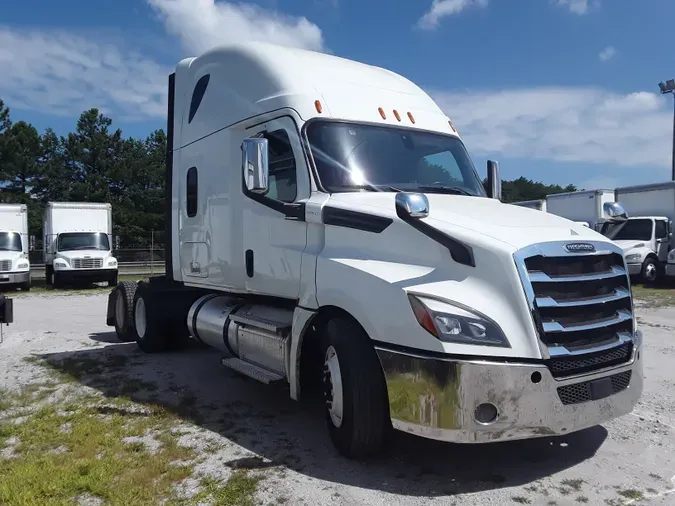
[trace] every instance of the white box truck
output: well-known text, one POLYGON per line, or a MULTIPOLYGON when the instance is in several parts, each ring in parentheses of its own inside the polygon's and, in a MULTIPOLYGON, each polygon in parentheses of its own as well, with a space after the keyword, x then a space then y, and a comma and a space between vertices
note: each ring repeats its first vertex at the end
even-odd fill
POLYGON ((0 286, 9 285, 21 288, 23 290, 30 290, 31 282, 29 255, 28 213, 26 204, 1 203, 0 208, 0 286))
POLYGON ((584 190, 573 192, 558 193, 547 195, 546 200, 546 209, 548 213, 557 215, 579 223, 585 223, 594 230, 599 231, 604 223, 613 218, 607 214, 607 205, 615 202, 614 190, 604 189, 596 190, 584 190))
POLYGON ((669 254, 673 249, 674 244, 672 230, 672 224, 675 217, 675 180, 659 183, 615 188, 615 197, 622 205, 630 217, 617 231, 608 236, 624 250, 630 274, 636 276, 649 283, 654 283, 673 269, 667 267, 669 254))
POLYGON ((180 62, 169 78, 165 275, 138 282, 122 282, 109 294, 106 321, 124 341, 134 341, 147 353, 183 347, 190 337, 221 352, 222 365, 264 383, 285 382, 292 400, 320 390, 330 439, 341 454, 350 458, 372 455, 385 446, 393 428, 444 441, 479 443, 566 434, 630 413, 643 389, 642 336, 635 323, 630 285, 621 249, 599 233, 557 216, 501 203, 497 163, 488 162, 488 193, 450 119, 420 87, 392 71, 325 54, 258 43, 218 47, 180 62))
POLYGON ((112 250, 112 207, 110 203, 81 202, 48 202, 44 212, 44 247, 46 283, 56 287, 75 282, 108 282, 110 286, 116 286, 118 279, 118 265, 112 250))

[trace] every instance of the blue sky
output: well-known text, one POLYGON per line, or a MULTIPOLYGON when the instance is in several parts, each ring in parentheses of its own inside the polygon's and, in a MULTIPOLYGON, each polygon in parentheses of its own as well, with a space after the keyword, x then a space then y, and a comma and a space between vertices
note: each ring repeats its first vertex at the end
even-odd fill
POLYGON ((394 3, 383 0, 264 0, 237 3, 209 0, 24 0, 4 4, 0 21, 0 96, 12 110, 13 120, 29 120, 40 130, 50 126, 62 134, 72 129, 81 110, 99 106, 127 135, 142 136, 165 125, 166 77, 178 59, 233 40, 258 39, 324 51, 389 68, 405 75, 428 91, 456 124, 482 175, 487 157, 499 159, 505 179, 523 176, 550 183, 572 183, 588 188, 646 183, 670 179, 673 98, 658 94, 658 81, 675 78, 672 21, 675 17, 675 2, 668 0, 419 0, 394 3))

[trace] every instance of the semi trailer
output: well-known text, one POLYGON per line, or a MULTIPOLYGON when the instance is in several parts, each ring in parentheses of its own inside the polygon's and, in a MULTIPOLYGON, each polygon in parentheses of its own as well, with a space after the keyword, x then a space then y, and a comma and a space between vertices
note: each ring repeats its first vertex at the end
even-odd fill
POLYGON ((599 231, 606 222, 613 223, 613 217, 607 214, 608 205, 615 202, 615 197, 614 190, 604 189, 596 190, 580 190, 580 191, 551 194, 546 196, 546 208, 547 212, 563 217, 576 222, 585 223, 594 230, 599 231))
POLYGON ((118 264, 112 250, 112 207, 110 203, 87 202, 48 202, 45 208, 43 221, 44 239, 43 244, 45 259, 45 273, 47 285, 59 286, 75 282, 107 282, 111 286, 116 286, 118 281, 118 264))
POLYGON ((442 441, 479 443, 568 434, 630 413, 643 390, 642 335, 636 324, 630 283, 621 249, 601 234, 558 216, 502 203, 498 163, 489 160, 487 192, 452 121, 420 87, 390 70, 316 52, 251 42, 214 48, 201 55, 181 60, 168 79, 165 274, 136 282, 122 281, 109 293, 106 320, 122 341, 134 341, 147 354, 183 349, 191 338, 218 351, 223 366, 264 383, 283 382, 294 401, 319 390, 331 440, 339 452, 347 458, 364 458, 382 449, 395 429, 442 441))
POLYGON ((7 286, 18 287, 25 291, 30 290, 31 282, 29 255, 28 214, 26 204, 1 203, 0 208, 0 286, 7 286))

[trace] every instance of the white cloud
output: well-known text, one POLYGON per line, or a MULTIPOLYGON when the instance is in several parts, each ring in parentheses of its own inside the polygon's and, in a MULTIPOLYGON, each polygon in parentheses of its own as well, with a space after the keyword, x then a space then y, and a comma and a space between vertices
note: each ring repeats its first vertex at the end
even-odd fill
POLYGON ((592 2, 589 0, 554 0, 556 4, 568 8, 570 12, 575 14, 582 15, 587 14, 591 7, 591 3, 594 6, 599 6, 599 0, 592 2))
POLYGON ((488 0, 433 0, 431 7, 417 22, 417 26, 425 30, 432 30, 436 28, 442 18, 457 14, 466 9, 472 7, 484 7, 488 5, 488 0))
POLYGON ((118 114, 134 117, 165 117, 166 81, 169 71, 161 65, 136 53, 105 42, 94 42, 83 37, 64 31, 22 30, 0 27, 0 66, 3 70, 0 74, 0 97, 13 109, 33 109, 42 113, 77 117, 85 108, 98 107, 103 113, 113 110, 118 114))
POLYGON ((318 26, 304 17, 294 17, 252 4, 225 2, 216 2, 212 0, 145 0, 162 18, 168 32, 179 37, 185 50, 196 55, 219 44, 239 41, 252 40, 321 51, 325 49, 322 32, 318 26))
POLYGON ((598 58, 602 61, 607 61, 611 59, 615 56, 617 51, 616 51, 615 47, 610 45, 606 47, 598 54, 598 58))
POLYGON ((544 87, 501 91, 489 90, 470 92, 435 92, 431 93, 465 138, 469 149, 476 154, 570 162, 603 163, 626 167, 666 167, 670 164, 672 133, 672 113, 667 102, 657 94, 646 92, 618 94, 595 88, 544 87))

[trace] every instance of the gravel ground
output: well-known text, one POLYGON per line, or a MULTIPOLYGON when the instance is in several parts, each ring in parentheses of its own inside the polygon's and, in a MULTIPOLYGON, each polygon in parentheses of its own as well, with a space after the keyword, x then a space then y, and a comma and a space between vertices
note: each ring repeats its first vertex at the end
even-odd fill
MULTIPOLYGON (((120 344, 105 322, 107 292, 89 295, 31 294, 15 298, 15 323, 4 329, 4 343, 0 344, 0 387, 13 390, 45 380, 49 370, 34 362, 40 357, 54 368, 77 377, 76 388, 91 389, 106 395, 123 388, 137 404, 159 403, 176 412, 185 420, 181 438, 183 444, 199 449, 205 457, 197 467, 200 474, 221 479, 234 469, 252 469, 264 477, 255 496, 255 503, 323 505, 359 504, 380 505, 453 504, 464 505, 511 504, 558 505, 585 504, 614 505, 635 503, 660 505, 675 504, 675 340, 671 339, 675 324, 675 308, 636 307, 645 337, 645 394, 633 413, 610 423, 564 437, 478 446, 449 445, 398 433, 389 459, 363 463, 350 462, 338 456, 331 445, 318 406, 290 401, 284 386, 266 386, 240 376, 220 366, 217 353, 196 347, 181 353, 145 355, 132 343, 120 344)), ((181 482, 182 493, 189 497, 200 487, 196 477, 181 482)), ((152 449, 158 444, 150 435, 137 441, 152 449)), ((4 448, 0 460, 13 450, 4 448)))

